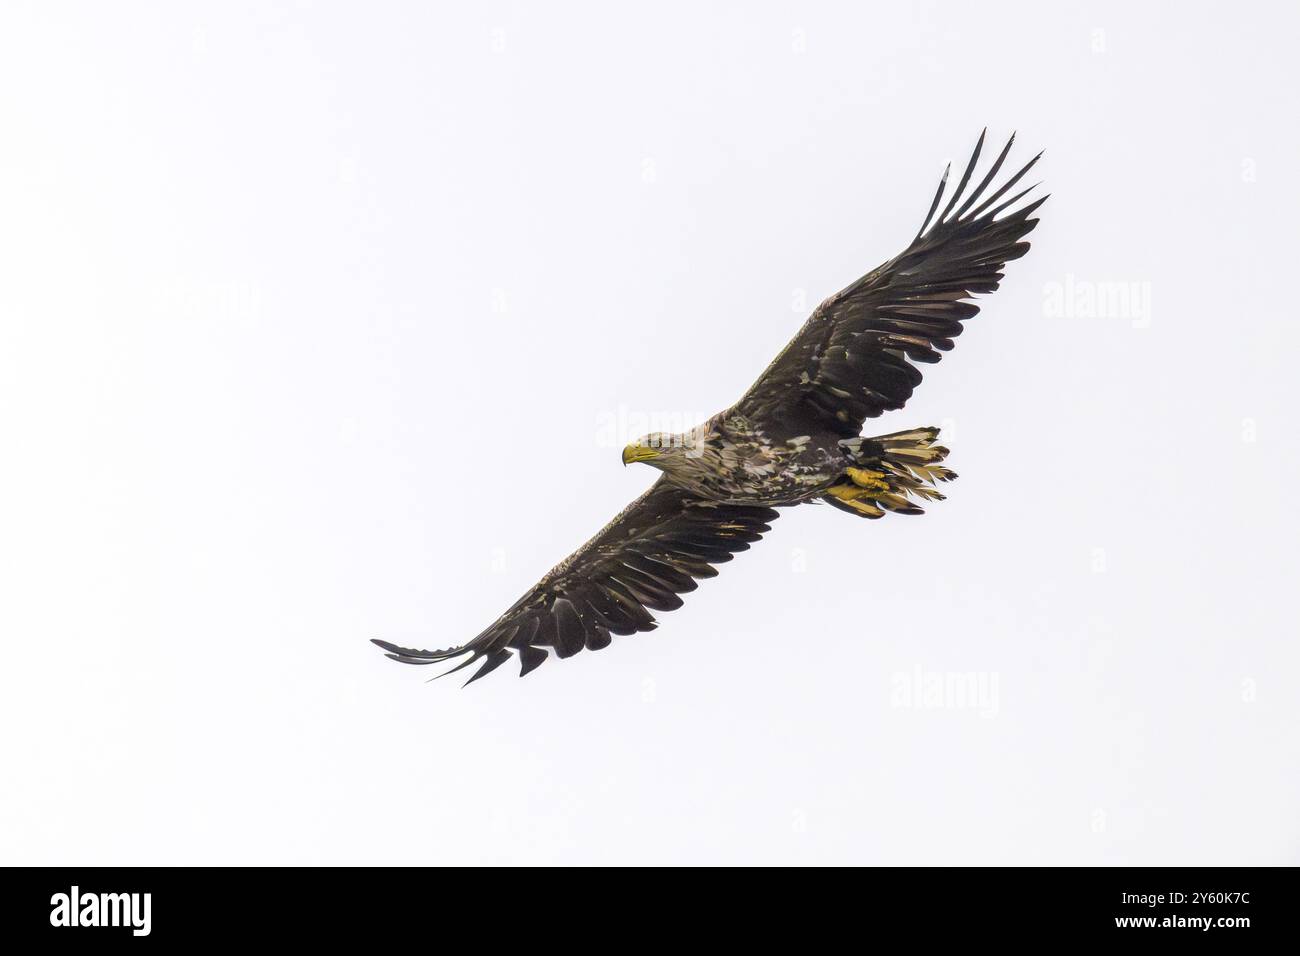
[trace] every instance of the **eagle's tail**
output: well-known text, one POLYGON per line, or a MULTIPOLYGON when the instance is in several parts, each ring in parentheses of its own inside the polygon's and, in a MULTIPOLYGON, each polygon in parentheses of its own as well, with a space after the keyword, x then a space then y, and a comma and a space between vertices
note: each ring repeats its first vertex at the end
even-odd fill
POLYGON ((958 475, 940 464, 948 453, 948 449, 934 443, 939 433, 938 428, 921 428, 877 437, 847 439, 839 443, 852 463, 840 481, 828 489, 823 499, 840 509, 866 518, 879 518, 887 511, 905 514, 921 514, 924 510, 915 502, 919 500, 943 500, 944 496, 934 487, 937 483, 954 479, 958 475))

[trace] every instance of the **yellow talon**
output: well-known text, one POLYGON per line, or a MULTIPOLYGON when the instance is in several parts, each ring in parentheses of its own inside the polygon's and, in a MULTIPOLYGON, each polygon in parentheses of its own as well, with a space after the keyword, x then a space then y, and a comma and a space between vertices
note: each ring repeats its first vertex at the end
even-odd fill
POLYGON ((884 480, 885 476, 883 472, 853 467, 849 467, 846 472, 855 485, 861 488, 877 492, 885 492, 891 490, 888 482, 884 480))

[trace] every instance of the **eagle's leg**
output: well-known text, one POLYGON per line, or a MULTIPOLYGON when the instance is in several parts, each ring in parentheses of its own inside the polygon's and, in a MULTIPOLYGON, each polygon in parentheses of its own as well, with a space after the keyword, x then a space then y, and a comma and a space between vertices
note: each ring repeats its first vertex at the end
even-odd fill
POLYGON ((934 443, 939 429, 925 428, 878 437, 846 440, 840 444, 853 464, 847 467, 841 480, 829 488, 822 498, 840 509, 868 518, 879 518, 887 511, 906 514, 920 514, 924 511, 910 499, 942 500, 944 496, 933 486, 938 482, 951 480, 957 476, 939 463, 946 457, 948 449, 934 443))
POLYGON ((849 467, 846 471, 847 476, 856 487, 873 491, 886 491, 889 487, 885 472, 877 471, 865 468, 849 467))

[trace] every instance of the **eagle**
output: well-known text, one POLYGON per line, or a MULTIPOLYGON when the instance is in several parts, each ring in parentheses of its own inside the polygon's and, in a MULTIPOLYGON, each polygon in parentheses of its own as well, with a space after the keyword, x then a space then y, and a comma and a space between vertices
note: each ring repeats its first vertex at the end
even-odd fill
POLYGON ((1025 237, 1039 221, 1031 216, 1049 196, 1021 203, 1040 183, 1007 196, 1042 156, 1041 152, 991 190, 1015 141, 1014 133, 975 187, 969 188, 986 139, 983 131, 950 198, 940 212, 952 165, 946 168, 920 229, 905 250, 821 303, 790 342, 737 403, 683 434, 650 433, 622 450, 623 464, 642 463, 662 472, 657 481, 580 548, 556 566, 486 629, 462 646, 424 651, 373 640, 392 660, 420 666, 465 657, 445 673, 479 664, 466 686, 518 655, 522 677, 554 655, 560 659, 610 646, 613 637, 656 629, 655 614, 682 607, 682 596, 768 532, 780 508, 820 501, 857 517, 876 520, 887 513, 921 515, 921 503, 944 498, 936 486, 957 477, 943 463, 949 450, 937 443, 939 429, 925 426, 867 438, 860 434, 866 420, 903 407, 923 378, 919 366, 937 362, 979 310, 971 298, 998 290, 1005 264, 1027 253, 1025 237))

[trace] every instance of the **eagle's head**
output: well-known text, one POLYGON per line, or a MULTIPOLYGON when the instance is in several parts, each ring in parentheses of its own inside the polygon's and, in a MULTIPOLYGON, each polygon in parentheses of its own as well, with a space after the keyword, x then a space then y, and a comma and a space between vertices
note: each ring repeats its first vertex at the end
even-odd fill
POLYGON ((700 436, 693 432, 675 434, 656 432, 644 436, 623 448, 622 459, 624 465, 637 462, 643 462, 661 470, 671 473, 680 468, 683 462, 700 457, 702 445, 700 436))

